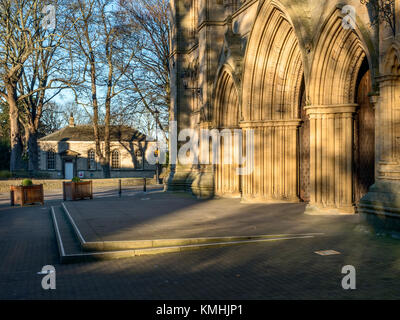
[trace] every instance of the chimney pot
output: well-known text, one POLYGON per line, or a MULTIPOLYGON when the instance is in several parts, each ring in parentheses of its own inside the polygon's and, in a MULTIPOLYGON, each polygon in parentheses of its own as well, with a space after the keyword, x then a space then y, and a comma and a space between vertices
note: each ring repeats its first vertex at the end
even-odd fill
POLYGON ((73 113, 70 114, 69 122, 69 126, 71 127, 75 127, 74 118, 73 113))

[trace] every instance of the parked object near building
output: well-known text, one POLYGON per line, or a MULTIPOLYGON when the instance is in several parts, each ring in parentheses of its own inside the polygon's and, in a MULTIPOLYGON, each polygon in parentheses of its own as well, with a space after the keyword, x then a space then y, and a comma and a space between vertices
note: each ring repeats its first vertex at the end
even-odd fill
MULTIPOLYGON (((11 206, 18 204, 24 206, 27 204, 42 203, 40 204, 44 205, 44 197, 43 186, 42 184, 38 185, 32 185, 32 182, 26 185, 14 186, 10 186, 10 192, 11 206)), ((23 184, 27 181, 24 179, 23 184)))
POLYGON ((69 182, 63 182, 63 200, 66 201, 72 201, 86 199, 86 198, 93 199, 93 188, 92 181, 80 181, 80 179, 76 179, 76 180, 69 182))

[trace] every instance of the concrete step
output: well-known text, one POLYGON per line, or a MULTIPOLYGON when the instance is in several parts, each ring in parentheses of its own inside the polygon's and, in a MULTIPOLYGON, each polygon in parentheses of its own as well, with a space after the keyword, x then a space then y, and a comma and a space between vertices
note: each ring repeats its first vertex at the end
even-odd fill
POLYGON ((50 212, 53 223, 54 228, 59 251, 60 258, 61 262, 66 262, 69 258, 71 256, 83 254, 83 251, 78 240, 76 238, 75 233, 65 216, 63 211, 61 207, 57 206, 52 206, 50 212))
POLYGON ((58 246, 60 259, 61 263, 73 263, 93 261, 114 259, 132 257, 136 255, 134 250, 117 251, 99 252, 88 252, 83 249, 79 240, 76 236, 75 231, 65 214, 62 208, 53 206, 50 213, 52 219, 58 246))
MULTIPOLYGON (((70 220, 60 207, 52 207, 51 212, 60 254, 61 263, 71 263, 91 261, 117 259, 133 257, 137 256, 172 253, 211 248, 217 248, 229 246, 249 244, 265 242, 289 240, 314 238, 316 234, 302 235, 278 236, 280 237, 266 236, 245 240, 243 237, 236 241, 227 239, 234 239, 238 237, 214 238, 210 238, 213 242, 190 244, 185 243, 184 245, 180 245, 160 246, 148 248, 140 248, 125 250, 103 251, 94 251, 90 252, 83 249, 80 242, 83 238, 79 240, 81 236, 77 235, 74 226, 70 224, 70 220)), ((190 240, 195 242, 195 239, 179 239, 182 241, 190 240)))
POLYGON ((134 240, 126 241, 87 241, 72 216, 68 207, 63 203, 62 205, 65 215, 73 229, 76 237, 79 241, 82 249, 85 251, 94 252, 99 251, 99 252, 120 250, 137 249, 150 249, 167 248, 185 246, 191 246, 208 245, 226 243, 230 244, 238 242, 265 241, 277 239, 286 240, 290 238, 307 238, 315 236, 322 235, 321 233, 293 234, 265 235, 225 236, 227 237, 199 237, 193 238, 171 239, 134 240))
POLYGON ((73 229, 65 215, 64 212, 60 206, 56 206, 51 208, 51 212, 54 226, 56 231, 59 235, 59 248, 62 246, 65 252, 70 253, 84 253, 80 244, 80 243, 76 237, 75 231, 73 229))
POLYGON ((313 238, 322 234, 313 233, 307 234, 256 235, 252 236, 215 237, 199 238, 147 240, 87 242, 84 238, 66 206, 63 203, 62 206, 56 206, 51 208, 51 213, 59 250, 61 263, 70 263, 91 261, 117 259, 139 256, 169 253, 173 253, 211 248, 215 248, 256 243, 313 238))

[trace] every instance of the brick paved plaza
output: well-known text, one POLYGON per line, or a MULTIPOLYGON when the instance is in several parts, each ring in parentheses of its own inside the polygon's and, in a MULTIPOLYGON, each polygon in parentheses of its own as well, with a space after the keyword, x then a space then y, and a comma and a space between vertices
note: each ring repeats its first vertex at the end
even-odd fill
POLYGON ((94 236, 106 241, 211 236, 234 236, 300 234, 316 234, 309 238, 262 242, 192 251, 135 257, 125 259, 67 264, 61 264, 50 208, 60 206, 60 200, 47 201, 44 207, 38 206, 12 208, 5 202, 0 203, 0 299, 221 299, 400 299, 400 241, 378 233, 359 223, 359 216, 309 216, 303 214, 304 206, 300 204, 284 205, 245 205, 234 199, 203 201, 197 200, 187 195, 154 192, 147 194, 138 193, 134 196, 99 198, 92 201, 68 202, 69 209, 86 237, 94 236), (46 265, 52 265, 56 268, 57 290, 44 291, 41 286, 42 275, 36 274, 46 265), (341 285, 342 277, 341 270, 344 265, 353 265, 357 271, 357 290, 344 291, 341 285), (321 256, 313 253, 320 250, 337 250, 341 255, 321 256))

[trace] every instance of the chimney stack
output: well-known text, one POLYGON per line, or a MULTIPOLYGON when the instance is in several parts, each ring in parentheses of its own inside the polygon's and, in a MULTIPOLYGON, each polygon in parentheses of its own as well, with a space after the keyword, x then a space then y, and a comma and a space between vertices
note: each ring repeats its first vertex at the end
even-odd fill
POLYGON ((75 127, 74 118, 73 113, 70 114, 69 122, 69 126, 71 127, 75 127))

